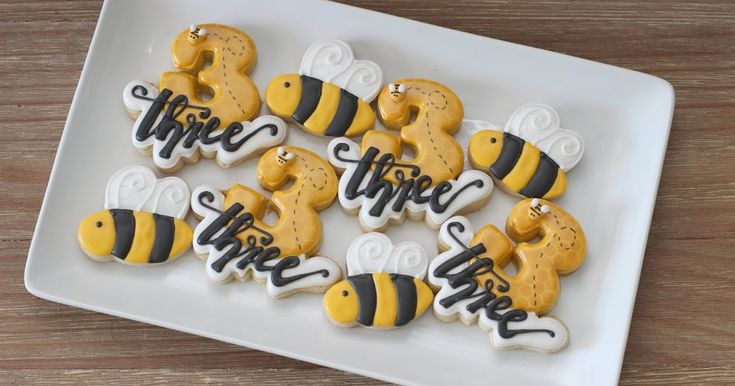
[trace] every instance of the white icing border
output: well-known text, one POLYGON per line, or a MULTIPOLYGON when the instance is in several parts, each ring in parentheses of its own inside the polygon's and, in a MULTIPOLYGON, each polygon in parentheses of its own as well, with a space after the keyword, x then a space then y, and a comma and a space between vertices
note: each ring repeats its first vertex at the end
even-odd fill
MULTIPOLYGON (((183 140, 179 141, 173 150, 170 158, 164 158, 160 157, 160 151, 167 143, 172 133, 163 141, 156 139, 154 135, 142 141, 137 141, 136 134, 139 127, 153 103, 147 100, 139 99, 132 96, 133 87, 139 86, 144 87, 147 92, 146 97, 153 98, 158 97, 158 89, 153 83, 137 80, 128 83, 123 90, 123 102, 130 112, 140 112, 132 128, 132 142, 138 150, 147 153, 152 152, 154 164, 161 169, 168 170, 175 168, 184 160, 195 159, 199 151, 208 156, 216 156, 218 163, 224 166, 229 166, 262 150, 278 145, 287 137, 287 126, 283 120, 275 116, 269 115, 263 115, 251 121, 240 122, 243 126, 243 131, 230 139, 235 142, 241 139, 262 126, 273 123, 277 128, 276 135, 270 135, 270 130, 262 130, 249 139, 237 151, 228 151, 223 149, 220 140, 210 144, 204 144, 197 139, 189 149, 183 147, 183 140)), ((159 114, 152 127, 157 127, 164 115, 166 110, 165 106, 159 114)), ((212 132, 211 136, 222 133, 225 128, 221 127, 217 130, 212 132)))
MULTIPOLYGON (((467 306, 478 299, 474 298, 464 299, 455 303, 447 309, 441 305, 440 301, 461 291, 464 287, 452 288, 447 279, 434 276, 435 270, 442 264, 469 248, 471 241, 474 236, 474 229, 467 218, 460 216, 455 216, 446 221, 441 227, 438 237, 440 245, 449 246, 448 250, 440 254, 429 264, 428 281, 434 288, 439 288, 439 292, 435 295, 433 305, 434 312, 441 320, 450 320, 458 317, 463 322, 468 325, 477 322, 482 329, 490 333, 493 346, 499 348, 518 348, 544 352, 552 352, 560 350, 568 344, 569 334, 567 327, 559 320, 553 317, 538 317, 534 312, 528 312, 528 318, 521 322, 512 322, 513 329, 547 329, 553 331, 556 336, 552 337, 546 334, 519 334, 511 338, 504 338, 500 336, 496 327, 498 322, 488 318, 483 308, 473 312, 467 311, 467 306), (458 222, 464 227, 463 231, 456 230, 454 234, 464 246, 457 243, 449 234, 448 225, 454 222, 458 222)), ((458 273, 468 266, 469 261, 452 269, 448 273, 458 273)), ((486 292, 483 288, 478 287, 473 294, 474 295, 486 292)))
MULTIPOLYGON (((334 148, 341 144, 345 144, 350 148, 346 151, 341 153, 344 157, 358 160, 362 158, 359 145, 348 138, 340 137, 330 141, 327 152, 329 161, 334 167, 344 171, 339 179, 338 196, 340 204, 348 211, 359 211, 359 219, 364 229, 368 231, 374 231, 382 229, 391 221, 400 223, 404 220, 407 210, 411 217, 425 217, 425 222, 432 228, 437 228, 450 217, 462 210, 478 202, 489 198, 493 190, 494 185, 490 177, 485 173, 474 170, 467 170, 461 173, 458 179, 449 181, 453 187, 464 186, 472 181, 479 180, 483 182, 483 188, 471 188, 464 191, 461 196, 451 203, 443 213, 438 213, 431 210, 429 203, 416 203, 408 199, 400 211, 393 211, 390 206, 399 198, 397 194, 388 203, 379 217, 370 216, 369 211, 379 200, 379 196, 371 198, 361 195, 353 199, 348 199, 345 194, 349 182, 358 167, 358 163, 350 162, 343 162, 335 157, 334 148)), ((361 183, 360 189, 365 187, 373 174, 371 169, 361 183)), ((424 195, 428 195, 433 191, 434 186, 424 191, 424 195)))
MULTIPOLYGON (((191 202, 192 209, 197 216, 201 216, 202 220, 195 227, 193 237, 193 249, 198 256, 206 256, 206 272, 210 279, 219 283, 224 283, 233 278, 244 280, 252 276, 258 282, 265 282, 267 293, 272 297, 277 298, 298 292, 309 291, 310 289, 325 288, 341 280, 341 270, 338 264, 325 257, 316 256, 307 258, 303 255, 299 256, 299 265, 293 268, 285 269, 282 274, 285 278, 303 273, 325 269, 329 272, 328 276, 312 275, 280 287, 275 286, 271 279, 271 271, 259 271, 254 268, 254 264, 248 264, 243 270, 236 267, 238 259, 233 259, 229 261, 221 272, 217 272, 211 268, 212 264, 225 254, 225 250, 219 251, 211 244, 199 244, 198 239, 202 232, 219 217, 219 213, 203 206, 198 199, 199 195, 204 192, 210 193, 214 198, 209 205, 221 211, 225 211, 224 204, 225 196, 217 189, 208 185, 201 185, 192 191, 191 202)), ((280 259, 273 259, 265 263, 266 266, 274 266, 280 259)), ((222 227, 215 235, 220 235, 226 228, 222 227)))

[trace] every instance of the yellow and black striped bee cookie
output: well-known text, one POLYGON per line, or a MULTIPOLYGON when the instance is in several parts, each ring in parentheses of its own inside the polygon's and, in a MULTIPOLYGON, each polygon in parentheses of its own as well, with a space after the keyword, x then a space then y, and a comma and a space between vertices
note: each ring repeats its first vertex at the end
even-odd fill
POLYGON ((325 294, 323 305, 327 317, 336 325, 346 327, 361 325, 367 327, 386 329, 402 326, 421 316, 432 303, 433 293, 429 286, 423 281, 427 269, 428 261, 426 254, 419 244, 412 242, 404 242, 394 246, 388 237, 381 233, 367 233, 355 239, 349 248, 347 256, 348 278, 332 286, 325 294))
POLYGON ((332 137, 357 136, 374 127, 375 115, 370 103, 376 97, 382 86, 382 70, 372 61, 356 60, 352 50, 347 43, 337 40, 318 41, 308 48, 302 60, 301 66, 298 74, 286 74, 278 76, 271 81, 267 87, 265 95, 266 104, 272 113, 286 120, 292 121, 311 134, 332 137))
POLYGON ((122 169, 113 175, 107 183, 105 199, 105 210, 89 215, 81 221, 78 230, 78 238, 82 249, 92 259, 98 261, 109 261, 114 260, 122 263, 138 265, 150 265, 164 263, 174 259, 190 248, 192 241, 192 229, 184 219, 189 209, 189 189, 184 181, 176 177, 169 177, 159 180, 151 170, 142 166, 131 166, 122 169))
POLYGON ((584 153, 584 143, 579 133, 559 127, 559 116, 552 107, 540 104, 526 104, 515 111, 502 132, 495 129, 485 129, 495 125, 479 121, 465 121, 462 125, 481 129, 471 137, 468 151, 470 161, 474 168, 488 173, 499 187, 508 193, 521 197, 551 199, 560 197, 567 189, 566 173, 578 163, 584 153))

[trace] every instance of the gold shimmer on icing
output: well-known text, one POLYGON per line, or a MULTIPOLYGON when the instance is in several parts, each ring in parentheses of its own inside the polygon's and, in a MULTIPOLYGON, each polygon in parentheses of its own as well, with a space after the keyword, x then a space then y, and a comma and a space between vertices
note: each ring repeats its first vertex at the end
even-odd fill
MULTIPOLYGON (((434 81, 422 79, 402 79, 396 81, 381 91, 378 97, 377 108, 380 120, 387 128, 400 131, 400 138, 391 133, 376 130, 367 132, 363 138, 361 149, 363 153, 371 146, 379 149, 382 154, 391 153, 397 160, 401 160, 403 154, 401 146, 409 146, 413 151, 414 157, 411 161, 402 160, 402 164, 416 165, 420 168, 421 174, 431 177, 433 185, 456 178, 463 170, 464 162, 464 153, 460 145, 453 137, 459 128, 464 114, 463 106, 457 95, 447 87, 434 81)), ((396 185, 400 183, 392 172, 383 177, 396 185)))
POLYGON ((255 226, 238 233, 237 237, 246 244, 249 236, 258 237, 262 234, 254 228, 266 231, 273 236, 273 246, 280 248, 280 257, 314 254, 319 248, 322 237, 322 226, 318 212, 327 208, 336 199, 338 182, 335 172, 327 162, 316 154, 298 147, 288 146, 270 149, 262 156, 257 165, 257 175, 259 183, 266 189, 274 192, 270 200, 254 190, 243 185, 235 184, 225 194, 224 208, 230 208, 235 202, 244 205, 243 212, 253 213, 255 226), (262 218, 268 210, 273 210, 278 216, 278 220, 273 226, 263 222, 262 218), (284 190, 278 190, 289 181, 293 181, 293 185, 284 190))
MULTIPOLYGON (((229 26, 217 24, 201 24, 196 26, 197 32, 187 29, 183 31, 175 38, 171 51, 174 66, 182 72, 166 72, 161 75, 159 85, 160 90, 169 89, 176 95, 185 95, 191 104, 211 108, 211 116, 220 118, 220 128, 227 127, 230 123, 252 120, 260 110, 260 97, 257 87, 248 75, 257 60, 256 48, 252 39, 245 33, 229 26), (211 94, 211 99, 200 98, 202 92, 211 94), (210 60, 212 65, 206 67, 210 60)), ((183 121, 188 113, 199 114, 201 111, 189 108, 178 117, 183 121)))
MULTIPOLYGON (((487 257, 493 260, 496 273, 508 283, 510 288, 507 292, 499 292, 498 286, 493 286, 493 292, 498 296, 508 295, 513 301, 513 307, 542 315, 547 314, 556 303, 560 293, 559 275, 566 275, 575 271, 584 261, 586 250, 586 239, 580 224, 569 214, 557 205, 545 200, 525 199, 514 206, 507 220, 506 231, 512 240, 519 242, 514 249, 509 238, 494 226, 488 225, 479 230, 474 236, 471 245, 484 244, 488 250, 481 258, 487 257), (512 261, 518 272, 512 276, 507 275, 502 268, 512 261), (540 241, 530 242, 539 236, 540 241)), ((496 280, 490 272, 477 276, 478 282, 482 287, 487 280, 496 280)))

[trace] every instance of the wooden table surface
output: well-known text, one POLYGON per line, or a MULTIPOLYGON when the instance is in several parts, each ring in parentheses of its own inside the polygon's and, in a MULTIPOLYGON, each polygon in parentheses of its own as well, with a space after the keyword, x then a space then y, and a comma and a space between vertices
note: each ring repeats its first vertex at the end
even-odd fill
MULTIPOLYGON (((657 75, 671 82, 676 90, 676 109, 621 377, 621 384, 735 382, 735 276, 735 38, 735 4, 731 1, 715 2, 661 1, 646 5, 635 1, 601 0, 584 2, 456 1, 447 6, 443 0, 420 1, 350 1, 355 5, 459 30, 590 59, 657 75)), ((56 149, 101 7, 101 1, 1 1, 0 5, 2 96, 0 115, 4 136, 0 144, 0 261, 0 382, 17 383, 83 382, 123 384, 158 381, 183 382, 332 383, 367 383, 371 380, 347 373, 178 332, 51 303, 28 294, 23 285, 24 264, 56 149)))

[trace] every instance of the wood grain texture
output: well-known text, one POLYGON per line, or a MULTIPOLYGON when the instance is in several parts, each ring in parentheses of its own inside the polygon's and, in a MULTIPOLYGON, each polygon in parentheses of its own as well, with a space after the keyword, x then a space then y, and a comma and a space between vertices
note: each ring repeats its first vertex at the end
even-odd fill
MULTIPOLYGON (((404 0, 349 1, 354 5, 472 33, 600 61, 657 75, 670 81, 676 89, 676 109, 621 377, 622 384, 729 383, 735 382, 735 267, 735 221, 735 5, 730 1, 660 1, 643 4, 636 1, 600 0, 581 2, 482 1, 404 0)), ((4 27, 0 61, 0 116, 4 137, 0 144, 0 260, 0 382, 15 384, 64 382, 106 384, 157 383, 302 383, 365 384, 373 381, 351 374, 177 332, 63 306, 35 298, 23 286, 23 268, 56 148, 102 4, 98 1, 47 0, 32 2, 0 1, 0 21, 4 27)))

